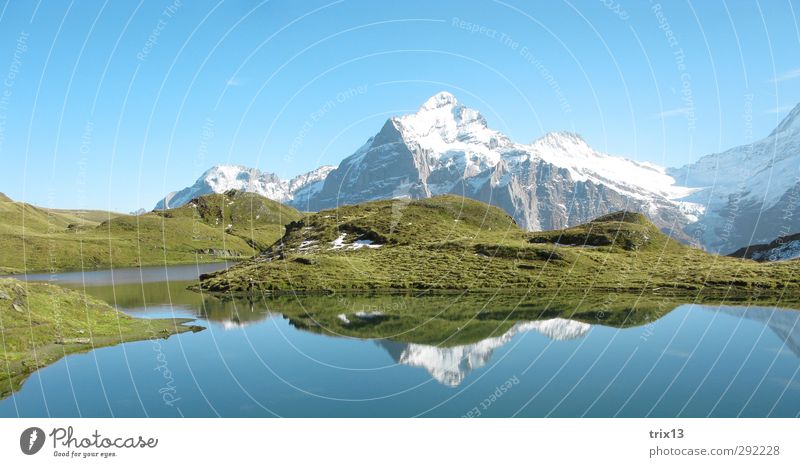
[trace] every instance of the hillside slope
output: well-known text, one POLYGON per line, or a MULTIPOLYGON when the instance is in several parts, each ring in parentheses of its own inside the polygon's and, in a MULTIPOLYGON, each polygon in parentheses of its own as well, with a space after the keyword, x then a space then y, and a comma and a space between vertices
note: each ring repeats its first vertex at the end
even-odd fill
POLYGON ((601 217, 589 223, 563 230, 530 233, 523 230, 502 210, 468 198, 447 195, 427 199, 380 201, 319 212, 288 226, 286 235, 263 255, 224 271, 202 277, 201 288, 208 291, 240 293, 357 290, 517 290, 522 289, 626 291, 654 291, 679 294, 718 293, 757 295, 787 288, 797 291, 800 286, 800 264, 765 264, 708 254, 681 244, 665 235, 643 215, 621 212, 601 217))
POLYGON ((800 231, 800 171, 800 103, 784 119, 769 136, 720 153, 704 156, 696 162, 667 172, 680 183, 697 190, 683 200, 707 206, 706 212, 698 221, 687 226, 687 233, 700 240, 707 250, 727 254, 745 246, 760 243, 766 243, 785 233, 800 231))
POLYGON ((74 211, 50 210, 18 202, 0 200, 0 273, 14 273, 50 270, 54 271, 136 266, 214 261, 223 258, 251 256, 281 237, 284 224, 301 218, 299 211, 255 194, 230 191, 225 194, 204 196, 181 208, 154 212, 136 216, 128 215, 109 215, 101 222, 96 222, 99 217, 96 213, 85 214, 74 211))
POLYGON ((2 334, 3 351, 0 355, 0 399, 17 390, 31 373, 69 354, 130 341, 165 338, 177 333, 202 330, 200 327, 184 325, 187 320, 159 319, 137 319, 120 312, 101 301, 64 288, 48 284, 26 283, 11 279, 0 279, 0 330, 2 334))

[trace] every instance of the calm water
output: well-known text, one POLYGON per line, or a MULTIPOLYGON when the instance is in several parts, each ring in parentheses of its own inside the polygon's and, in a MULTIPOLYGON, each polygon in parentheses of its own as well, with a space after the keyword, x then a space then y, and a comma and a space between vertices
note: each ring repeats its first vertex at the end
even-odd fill
MULTIPOLYGON (((280 416, 519 416, 534 417, 621 416, 626 417, 799 416, 800 400, 800 312, 769 307, 704 306, 619 299, 609 304, 606 297, 553 303, 552 297, 377 296, 288 297, 250 301, 223 301, 186 291, 198 266, 116 271, 112 287, 109 273, 59 274, 59 282, 81 288, 138 317, 193 317, 208 330, 157 341, 136 342, 70 356, 33 374, 18 393, 0 402, 0 417, 280 416)), ((201 266, 200 273, 223 266, 201 266)))

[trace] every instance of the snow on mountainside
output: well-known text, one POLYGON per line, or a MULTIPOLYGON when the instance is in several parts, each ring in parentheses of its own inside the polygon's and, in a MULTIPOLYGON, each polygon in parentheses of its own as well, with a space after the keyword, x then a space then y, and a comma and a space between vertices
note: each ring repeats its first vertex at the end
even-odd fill
POLYGON ((758 261, 781 261, 795 259, 800 259, 800 233, 781 237, 767 244, 759 244, 741 248, 728 256, 752 259, 758 261))
POLYGON ((155 209, 162 209, 178 207, 201 195, 216 193, 223 193, 232 189, 259 194, 273 200, 283 202, 291 201, 294 197, 295 192, 313 187, 326 177, 333 167, 329 166, 324 166, 289 180, 282 180, 277 175, 238 165, 216 165, 204 172, 194 185, 169 194, 156 205, 155 209))
POLYGON ((423 368, 439 383, 452 387, 459 386, 470 372, 487 364, 495 350, 508 343, 518 334, 534 331, 556 341, 570 340, 584 337, 591 328, 590 324, 559 318, 517 323, 500 336, 488 338, 472 344, 450 347, 441 347, 419 344, 402 344, 390 341, 379 341, 379 345, 383 346, 398 363, 415 367, 423 368))
POLYGON ((416 113, 389 119, 380 132, 332 171, 318 191, 307 199, 305 209, 316 210, 377 199, 410 197, 421 198, 446 193, 460 194, 504 208, 524 227, 535 230, 559 228, 584 222, 612 211, 625 209, 645 212, 662 228, 678 228, 697 219, 702 212, 702 206, 677 200, 695 191, 678 186, 664 168, 597 152, 576 135, 568 133, 551 133, 529 144, 515 143, 501 133, 489 128, 485 119, 478 111, 465 107, 451 94, 442 92, 427 100, 416 113))
POLYGON ((556 229, 579 224, 618 210, 640 211, 671 236, 700 245, 709 250, 726 253, 749 244, 766 242, 788 232, 800 232, 800 108, 799 104, 766 139, 705 157, 679 169, 667 169, 648 162, 640 162, 596 151, 576 134, 563 132, 547 134, 528 144, 518 143, 489 127, 485 118, 476 110, 465 107, 450 93, 440 92, 429 99, 414 113, 388 119, 378 133, 335 167, 326 166, 287 181, 269 173, 238 166, 217 166, 204 173, 193 186, 167 196, 155 208, 178 206, 199 195, 234 188, 258 193, 308 212, 379 199, 422 198, 449 193, 465 196, 503 208, 523 227, 532 230, 556 229))
POLYGON ((750 144, 733 148, 721 153, 708 155, 693 163, 678 169, 671 169, 668 173, 684 184, 697 190, 684 199, 706 206, 706 214, 689 228, 707 249, 724 253, 755 243, 766 243, 784 233, 800 231, 800 106, 798 104, 769 136, 750 144))

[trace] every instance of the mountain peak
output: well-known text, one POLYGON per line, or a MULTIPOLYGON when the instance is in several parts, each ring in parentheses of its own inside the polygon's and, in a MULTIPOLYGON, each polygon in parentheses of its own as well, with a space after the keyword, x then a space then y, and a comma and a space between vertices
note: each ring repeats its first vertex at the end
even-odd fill
POLYGON ((794 107, 794 108, 782 121, 770 135, 773 136, 779 133, 783 132, 787 130, 792 130, 796 131, 800 130, 800 103, 794 107))
POLYGON ((453 106, 458 106, 460 105, 458 101, 454 95, 446 91, 442 91, 429 98, 421 107, 420 110, 432 110, 444 107, 453 106))
POLYGON ((588 150, 590 145, 577 133, 565 131, 559 131, 557 132, 550 132, 540 137, 533 141, 532 145, 544 145, 562 147, 572 147, 579 146, 588 150))
POLYGON ((455 96, 448 92, 440 92, 427 100, 416 113, 392 118, 405 139, 415 141, 428 149, 440 148, 444 145, 459 142, 467 144, 474 143, 496 147, 505 137, 487 127, 487 122, 478 110, 469 108, 459 103, 455 96))

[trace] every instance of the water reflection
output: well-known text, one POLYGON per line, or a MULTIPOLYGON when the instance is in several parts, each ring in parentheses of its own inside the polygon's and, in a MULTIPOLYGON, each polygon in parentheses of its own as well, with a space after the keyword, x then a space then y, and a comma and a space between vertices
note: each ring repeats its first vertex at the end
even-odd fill
POLYGON ((462 383, 469 373, 486 365, 491 358, 495 350, 507 344, 518 334, 533 331, 557 341, 583 338, 589 331, 592 325, 559 317, 547 320, 523 322, 517 323, 500 336, 487 338, 471 344, 448 347, 438 347, 433 345, 409 344, 387 340, 379 340, 377 344, 386 349, 395 361, 400 364, 423 368, 438 382, 450 387, 456 387, 462 383))
POLYGON ((775 333, 784 344, 795 356, 800 357, 800 312, 774 307, 752 307, 718 306, 717 311, 728 315, 760 322, 764 324, 775 333))

